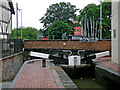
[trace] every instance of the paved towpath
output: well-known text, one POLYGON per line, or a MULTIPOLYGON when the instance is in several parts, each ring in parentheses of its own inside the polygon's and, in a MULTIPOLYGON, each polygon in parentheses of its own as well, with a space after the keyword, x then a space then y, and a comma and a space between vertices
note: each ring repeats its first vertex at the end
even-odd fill
POLYGON ((25 63, 24 64, 23 66, 14 80, 11 86, 9 87, 12 88, 64 88, 64 87, 60 79, 59 78, 59 77, 56 71, 52 68, 51 68, 49 64, 48 64, 49 62, 46 63, 46 67, 42 67, 42 61, 40 60, 36 60, 38 61, 34 61, 25 63))
POLYGON ((96 58, 95 61, 100 67, 105 68, 105 69, 117 74, 118 75, 120 76, 120 65, 117 64, 111 61, 111 57, 102 57, 100 58, 96 58))

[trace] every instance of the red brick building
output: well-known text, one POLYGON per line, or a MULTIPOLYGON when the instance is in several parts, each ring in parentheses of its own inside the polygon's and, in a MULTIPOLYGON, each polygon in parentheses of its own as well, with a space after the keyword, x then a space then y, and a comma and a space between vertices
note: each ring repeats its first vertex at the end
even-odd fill
POLYGON ((74 36, 81 36, 82 35, 81 32, 81 27, 74 27, 75 31, 74 32, 74 36))

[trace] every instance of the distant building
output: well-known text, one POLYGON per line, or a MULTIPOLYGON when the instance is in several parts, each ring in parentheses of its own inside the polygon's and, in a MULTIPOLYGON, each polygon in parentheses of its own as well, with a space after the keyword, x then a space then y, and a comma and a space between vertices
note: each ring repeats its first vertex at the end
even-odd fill
MULTIPOLYGON (((80 39, 82 36, 81 27, 74 27, 75 31, 74 29, 74 35, 72 36, 72 40, 80 40, 80 39)), ((79 23, 78 22, 72 19, 70 19, 71 22, 75 24, 79 23)), ((69 37, 71 37, 70 35, 69 37)))
POLYGON ((43 38, 43 40, 50 40, 48 39, 50 38, 47 37, 43 38))
POLYGON ((81 31, 81 27, 74 27, 75 31, 74 32, 74 36, 82 36, 81 31))
POLYGON ((15 13, 12 1, 10 0, 0 0, 0 39, 9 39, 12 33, 12 14, 16 14, 15 13))

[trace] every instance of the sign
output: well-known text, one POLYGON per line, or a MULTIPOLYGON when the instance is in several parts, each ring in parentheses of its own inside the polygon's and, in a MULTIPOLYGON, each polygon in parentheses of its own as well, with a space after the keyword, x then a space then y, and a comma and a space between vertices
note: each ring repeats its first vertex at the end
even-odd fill
POLYGON ((103 26, 101 24, 101 29, 103 29, 103 26))
POLYGON ((116 29, 113 30, 114 35, 113 35, 115 39, 116 37, 116 29))

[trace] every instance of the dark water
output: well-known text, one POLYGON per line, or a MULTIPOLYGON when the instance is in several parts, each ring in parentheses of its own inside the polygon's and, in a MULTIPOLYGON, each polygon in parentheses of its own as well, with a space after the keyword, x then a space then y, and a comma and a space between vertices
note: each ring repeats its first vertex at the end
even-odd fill
POLYGON ((83 78, 79 79, 72 79, 74 83, 75 83, 78 88, 90 88, 93 89, 91 88, 96 89, 106 90, 105 87, 102 86, 97 83, 96 82, 94 78, 83 78))

